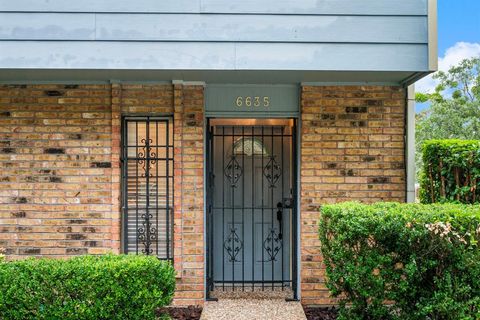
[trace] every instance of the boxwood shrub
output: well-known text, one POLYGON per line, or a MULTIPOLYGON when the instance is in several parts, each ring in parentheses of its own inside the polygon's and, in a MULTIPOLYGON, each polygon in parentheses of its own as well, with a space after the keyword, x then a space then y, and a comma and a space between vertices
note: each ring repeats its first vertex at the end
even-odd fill
POLYGON ((28 259, 20 261, 0 262, 0 319, 154 319, 155 308, 167 305, 171 302, 175 286, 174 270, 170 262, 160 261, 155 257, 124 255, 107 255, 105 256, 81 256, 65 260, 55 259, 28 259))
POLYGON ((340 319, 480 319, 480 252, 478 244, 480 237, 480 206, 457 204, 415 204, 381 203, 370 205, 355 203, 324 205, 321 210, 320 235, 321 245, 327 276, 327 286, 334 297, 338 297, 340 304, 340 319))

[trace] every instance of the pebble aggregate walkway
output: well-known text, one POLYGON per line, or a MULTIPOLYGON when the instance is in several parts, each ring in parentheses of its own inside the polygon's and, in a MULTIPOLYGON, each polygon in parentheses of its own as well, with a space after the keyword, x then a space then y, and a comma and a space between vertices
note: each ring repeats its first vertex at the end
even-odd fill
POLYGON ((285 299, 274 298, 266 299, 221 299, 218 301, 207 301, 204 306, 200 320, 306 320, 306 317, 300 302, 296 301, 285 301, 285 299))

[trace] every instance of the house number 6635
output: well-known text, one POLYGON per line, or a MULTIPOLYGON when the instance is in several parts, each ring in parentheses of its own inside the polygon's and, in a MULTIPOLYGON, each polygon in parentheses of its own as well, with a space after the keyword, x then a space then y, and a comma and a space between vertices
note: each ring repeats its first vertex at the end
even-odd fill
POLYGON ((238 96, 236 99, 235 103, 237 107, 244 107, 242 106, 249 107, 258 107, 262 106, 265 107, 269 107, 270 105, 270 97, 268 96, 262 96, 264 97, 256 96, 238 96))

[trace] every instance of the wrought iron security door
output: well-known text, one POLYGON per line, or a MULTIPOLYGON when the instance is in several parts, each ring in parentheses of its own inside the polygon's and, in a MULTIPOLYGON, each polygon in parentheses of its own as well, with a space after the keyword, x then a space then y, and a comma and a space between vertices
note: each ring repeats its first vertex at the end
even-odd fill
POLYGON ((208 152, 207 168, 208 172, 207 215, 207 272, 208 292, 215 290, 260 290, 291 287, 295 292, 294 274, 296 274, 295 253, 296 226, 295 221, 296 178, 295 120, 270 121, 266 120, 238 120, 232 121, 213 119, 209 123, 208 152))
POLYGON ((172 259, 173 203, 173 131, 171 119, 158 117, 124 117, 122 128, 122 184, 123 232, 124 251, 128 253, 155 255, 162 259, 172 259))

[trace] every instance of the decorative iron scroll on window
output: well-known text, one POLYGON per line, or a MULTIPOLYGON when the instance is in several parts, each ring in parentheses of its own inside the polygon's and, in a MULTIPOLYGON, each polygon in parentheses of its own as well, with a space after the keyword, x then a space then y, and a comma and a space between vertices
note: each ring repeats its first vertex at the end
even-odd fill
POLYGON ((229 256, 229 261, 232 262, 240 262, 237 258, 237 257, 239 253, 243 248, 243 243, 238 236, 236 232, 236 228, 232 227, 229 235, 225 241, 224 244, 224 248, 227 252, 229 256))
POLYGON ((144 144, 141 151, 138 152, 137 156, 139 159, 138 163, 142 165, 143 172, 140 177, 146 177, 148 170, 148 173, 149 177, 153 177, 153 174, 149 172, 153 164, 154 165, 155 165, 157 156, 155 152, 153 152, 151 147, 149 146, 153 143, 153 139, 148 139, 148 144, 146 139, 141 139, 141 143, 144 144), (147 167, 148 164, 148 169, 147 167))
POLYGON ((275 185, 282 173, 281 167, 278 164, 275 159, 275 156, 271 156, 269 161, 267 164, 264 168, 263 172, 269 183, 269 187, 271 188, 275 188, 275 185))
POLYGON ((144 245, 144 249, 142 249, 142 253, 149 255, 153 253, 151 246, 152 242, 156 241, 157 237, 157 229, 151 225, 151 219, 153 219, 153 215, 149 213, 150 214, 142 214, 143 223, 142 227, 138 228, 137 235, 138 241, 144 245))
MULTIPOLYGON (((152 242, 156 241, 157 237, 157 229, 151 225, 151 219, 153 219, 153 215, 149 213, 145 213, 141 217, 143 221, 142 226, 138 228, 137 233, 137 237, 138 241, 144 245, 144 249, 142 249, 142 253, 149 255, 153 253, 153 249, 151 247, 152 242)), ((150 146, 154 141, 151 139, 147 139, 143 138, 140 143, 144 144, 141 151, 138 152, 137 156, 140 160, 137 162, 142 165, 143 172, 140 177, 147 177, 147 193, 149 193, 149 178, 154 176, 150 171, 153 165, 155 165, 157 156, 150 146)), ((146 205, 148 206, 148 202, 146 205)))
POLYGON ((231 187, 236 187, 236 185, 238 181, 243 174, 243 169, 240 165, 236 159, 235 155, 232 155, 230 160, 224 170, 224 173, 226 177, 227 177, 231 184, 231 187))
POLYGON ((173 220, 173 183, 174 179, 173 164, 173 121, 170 117, 145 116, 128 116, 122 117, 121 162, 122 178, 122 222, 123 250, 127 253, 154 255, 161 259, 172 260, 173 220))
POLYGON ((267 253, 269 257, 263 262, 276 261, 276 257, 277 255, 280 251, 282 247, 282 237, 278 234, 276 232, 275 228, 271 228, 266 238, 263 243, 263 246, 267 253))

